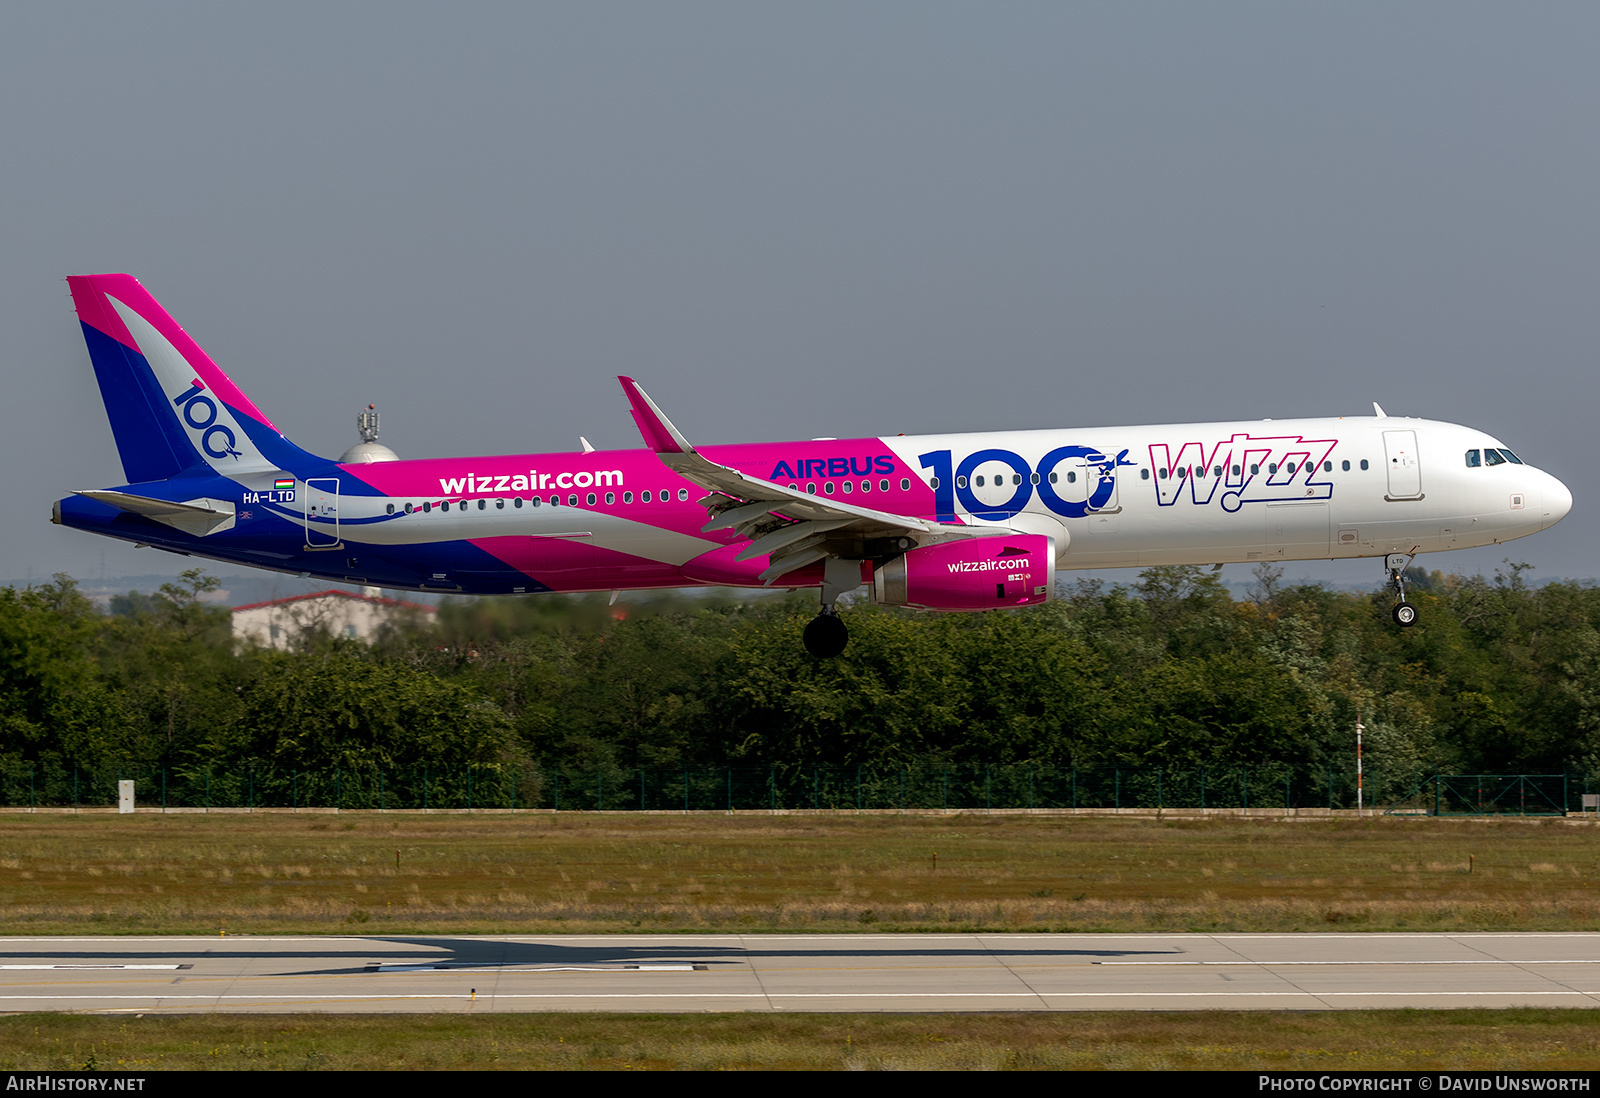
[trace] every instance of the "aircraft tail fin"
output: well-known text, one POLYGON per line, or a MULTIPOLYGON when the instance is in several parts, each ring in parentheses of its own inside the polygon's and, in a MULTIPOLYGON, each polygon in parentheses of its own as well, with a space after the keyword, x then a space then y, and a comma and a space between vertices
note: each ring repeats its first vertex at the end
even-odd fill
POLYGON ((128 483, 159 481, 188 472, 213 471, 224 475, 278 469, 306 454, 293 445, 133 277, 124 273, 68 277, 68 281, 128 483))

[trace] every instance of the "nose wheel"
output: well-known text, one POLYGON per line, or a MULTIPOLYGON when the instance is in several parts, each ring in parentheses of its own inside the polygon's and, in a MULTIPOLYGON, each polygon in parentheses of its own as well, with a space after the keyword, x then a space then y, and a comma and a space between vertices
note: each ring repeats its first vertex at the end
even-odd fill
POLYGON ((1393 622, 1402 627, 1409 627, 1415 624, 1418 619, 1418 612, 1415 606, 1407 602, 1404 581, 1404 573, 1416 555, 1415 549, 1409 554, 1388 554, 1385 562, 1389 573, 1388 586, 1395 599, 1392 614, 1393 622))

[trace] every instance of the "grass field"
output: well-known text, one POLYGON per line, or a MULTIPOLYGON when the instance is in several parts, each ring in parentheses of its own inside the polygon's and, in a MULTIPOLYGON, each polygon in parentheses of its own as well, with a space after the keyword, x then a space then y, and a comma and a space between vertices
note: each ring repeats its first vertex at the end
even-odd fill
POLYGON ((1586 1070, 1600 1063, 1600 1030, 1583 1010, 1502 1010, 1305 1013, 1100 1013, 973 1015, 646 1015, 540 1014, 509 1016, 217 1016, 108 1018, 53 1015, 0 1018, 0 1070, 347 1069, 1033 1069, 1370 1071, 1375 1070, 1586 1070))
POLYGON ((282 932, 444 933, 765 930, 1241 931, 1347 929, 1600 930, 1600 827, 1577 820, 1301 819, 1183 819, 952 815, 339 814, 85 815, 0 813, 0 931, 13 934, 282 932))

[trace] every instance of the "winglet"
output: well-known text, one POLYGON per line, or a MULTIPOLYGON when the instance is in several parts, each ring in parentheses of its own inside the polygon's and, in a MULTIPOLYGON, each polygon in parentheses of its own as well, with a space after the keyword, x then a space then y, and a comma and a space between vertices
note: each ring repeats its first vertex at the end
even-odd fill
POLYGON ((631 413, 640 430, 645 443, 658 454, 673 453, 694 454, 694 448, 631 377, 619 376, 619 380, 631 405, 631 413))

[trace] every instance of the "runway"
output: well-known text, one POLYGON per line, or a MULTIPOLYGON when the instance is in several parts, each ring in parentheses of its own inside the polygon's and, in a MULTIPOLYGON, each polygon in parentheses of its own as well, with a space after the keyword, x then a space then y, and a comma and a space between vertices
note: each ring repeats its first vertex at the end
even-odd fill
POLYGON ((918 1012, 1132 1010, 1325 1010, 1412 1007, 1600 1006, 1600 934, 1346 934, 1090 935, 1010 934, 888 935, 718 935, 491 937, 0 938, 0 1012, 63 1011, 104 1013, 303 1012, 326 1013, 596 1011, 661 1012, 758 1011, 877 1011, 918 1012))

